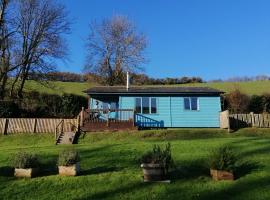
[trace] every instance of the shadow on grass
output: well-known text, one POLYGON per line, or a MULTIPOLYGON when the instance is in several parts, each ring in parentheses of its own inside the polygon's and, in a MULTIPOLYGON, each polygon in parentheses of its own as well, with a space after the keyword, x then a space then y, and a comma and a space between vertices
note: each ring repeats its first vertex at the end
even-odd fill
POLYGON ((261 164, 260 166, 259 163, 255 162, 247 161, 243 162, 240 162, 236 168, 234 172, 235 178, 238 179, 252 173, 252 172, 257 170, 261 168, 261 164))
POLYGON ((37 177, 41 177, 46 176, 54 175, 58 174, 57 159, 57 157, 53 157, 55 158, 51 158, 43 161, 40 165, 40 169, 39 173, 37 177))
MULTIPOLYGON (((206 161, 204 160, 197 160, 193 161, 185 161, 180 164, 174 169, 170 172, 169 173, 169 177, 170 177, 172 181, 182 179, 194 179, 198 178, 202 179, 208 177, 210 177, 210 168, 206 161)), ((257 170, 262 167, 258 164, 259 163, 247 161, 243 161, 238 164, 234 173, 235 174, 235 178, 238 179, 247 175, 257 170)))
POLYGON ((178 164, 177 165, 176 167, 169 172, 169 176, 173 182, 174 181, 180 179, 194 179, 200 177, 204 177, 209 176, 209 169, 207 166, 206 162, 203 160, 197 160, 193 161, 184 161, 178 164))
POLYGON ((14 175, 14 168, 9 166, 4 166, 0 167, 0 176, 7 177, 13 177, 14 175))
POLYGON ((241 181, 235 181, 225 187, 221 189, 216 190, 210 189, 206 190, 201 194, 199 199, 202 200, 218 199, 218 200, 239 199, 269 199, 269 193, 264 192, 269 188, 270 177, 268 176, 264 176, 266 177, 257 177, 253 179, 248 179, 241 181))
POLYGON ((121 170, 121 168, 112 166, 111 167, 105 166, 99 166, 101 167, 90 168, 92 169, 83 170, 81 171, 80 176, 86 175, 97 174, 112 172, 116 172, 121 170))
MULTIPOLYGON (((105 190, 101 191, 89 196, 81 198, 75 199, 77 200, 100 199, 105 199, 110 198, 117 197, 117 199, 120 199, 119 197, 122 197, 121 199, 126 199, 125 198, 123 198, 123 195, 128 193, 132 194, 133 190, 134 192, 136 191, 150 187, 151 187, 152 184, 150 183, 137 182, 122 186, 119 187, 119 185, 114 187, 114 189, 110 190, 105 190)), ((130 198, 130 194, 128 197, 130 198)))
POLYGON ((139 136, 143 139, 162 140, 173 140, 177 139, 186 140, 205 139, 216 138, 222 138, 231 137, 225 131, 219 130, 215 130, 215 131, 207 129, 187 129, 183 130, 173 130, 153 131, 148 131, 144 132, 139 136))

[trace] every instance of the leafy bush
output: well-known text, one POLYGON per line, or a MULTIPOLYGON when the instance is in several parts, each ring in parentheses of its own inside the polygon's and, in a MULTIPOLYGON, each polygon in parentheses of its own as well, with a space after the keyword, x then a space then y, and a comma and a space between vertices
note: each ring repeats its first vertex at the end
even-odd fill
POLYGON ((83 96, 71 94, 55 95, 57 94, 46 94, 33 91, 24 94, 23 99, 17 99, 13 101, 0 101, 0 116, 3 117, 41 117, 64 118, 72 118, 76 117, 79 113, 82 107, 87 107, 87 98, 83 96))
POLYGON ((65 149, 59 153, 58 164, 58 166, 68 166, 73 165, 80 161, 80 159, 79 155, 77 151, 73 149, 65 149))
POLYGON ((160 164, 164 166, 167 170, 174 165, 174 162, 171 153, 171 146, 169 142, 165 147, 163 150, 160 146, 156 145, 154 145, 152 151, 149 151, 145 153, 142 157, 140 161, 143 163, 150 164, 160 164))
POLYGON ((212 152, 212 155, 210 155, 210 167, 211 169, 222 170, 232 172, 237 168, 237 161, 239 160, 239 156, 235 153, 231 147, 227 146, 223 146, 212 152))
POLYGON ((39 159, 38 159, 37 155, 29 153, 23 152, 19 152, 13 156, 12 161, 13 167, 17 168, 21 168, 25 169, 30 168, 38 168, 40 165, 39 159))
POLYGON ((9 100, 4 100, 6 101, 0 101, 0 116, 3 117, 18 117, 19 109, 18 105, 13 101, 9 100))

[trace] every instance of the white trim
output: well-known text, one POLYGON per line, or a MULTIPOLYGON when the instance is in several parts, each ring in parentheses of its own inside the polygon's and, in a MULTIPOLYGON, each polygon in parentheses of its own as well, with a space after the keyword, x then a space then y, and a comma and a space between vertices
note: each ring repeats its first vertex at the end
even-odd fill
POLYGON ((187 111, 200 111, 199 97, 198 99, 198 97, 183 97, 184 110, 187 111), (192 109, 192 105, 191 100, 192 98, 196 98, 197 100, 197 109, 195 110, 192 109), (187 98, 189 101, 189 109, 186 109, 185 106, 185 98, 187 98))

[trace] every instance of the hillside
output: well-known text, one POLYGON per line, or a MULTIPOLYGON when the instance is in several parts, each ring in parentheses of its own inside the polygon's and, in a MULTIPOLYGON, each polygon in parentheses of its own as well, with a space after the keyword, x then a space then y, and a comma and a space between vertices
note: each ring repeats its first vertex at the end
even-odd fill
MULTIPOLYGON (((175 85, 171 85, 171 87, 181 87, 185 86, 204 87, 210 87, 221 90, 225 92, 229 92, 235 88, 239 88, 241 91, 250 95, 257 94, 261 94, 266 92, 270 92, 270 81, 254 81, 250 82, 235 82, 213 83, 203 83, 187 84, 175 85)), ((92 83, 87 83, 65 82, 51 82, 42 84, 34 81, 28 81, 26 84, 26 90, 24 91, 38 91, 43 93, 58 94, 67 93, 71 93, 81 95, 85 95, 82 91, 96 84, 92 83)))

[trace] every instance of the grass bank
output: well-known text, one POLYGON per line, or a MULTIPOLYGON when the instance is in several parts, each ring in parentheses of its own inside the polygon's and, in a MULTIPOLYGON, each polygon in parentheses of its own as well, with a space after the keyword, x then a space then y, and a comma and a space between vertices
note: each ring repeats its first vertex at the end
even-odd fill
POLYGON ((108 133, 95 133, 87 134, 78 144, 73 146, 81 153, 81 162, 82 174, 77 177, 61 177, 56 174, 56 163, 58 152, 67 146, 54 146, 54 134, 40 134, 34 135, 28 134, 0 136, 0 189, 1 199, 77 199, 192 199, 239 199, 254 200, 270 198, 270 159, 269 155, 270 149, 270 131, 266 129, 243 129, 231 134, 219 129, 175 129, 169 130, 130 132, 108 133), (176 163, 177 168, 173 173, 171 184, 148 184, 142 183, 142 174, 138 160, 143 152, 151 149, 154 144, 166 145, 167 141, 171 143, 173 157, 176 163), (240 178, 233 182, 224 181, 216 182, 211 180, 206 162, 210 151, 224 144, 229 144, 233 146, 241 153, 243 160, 253 163, 252 167, 243 170, 240 178), (16 179, 12 177, 9 160, 14 153, 22 150, 34 152, 42 157, 43 169, 43 176, 31 179, 16 179))

